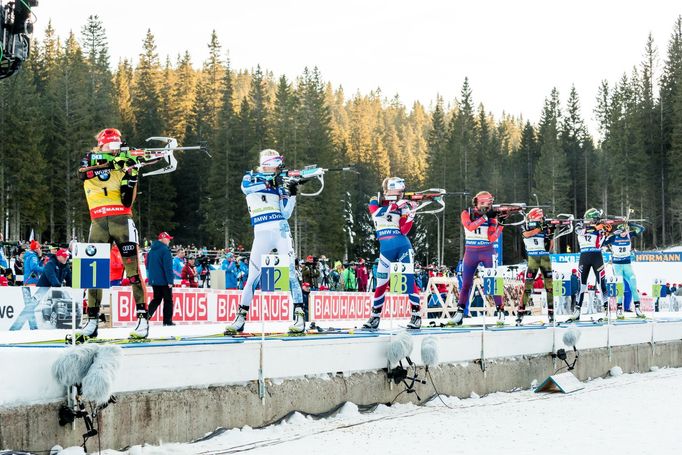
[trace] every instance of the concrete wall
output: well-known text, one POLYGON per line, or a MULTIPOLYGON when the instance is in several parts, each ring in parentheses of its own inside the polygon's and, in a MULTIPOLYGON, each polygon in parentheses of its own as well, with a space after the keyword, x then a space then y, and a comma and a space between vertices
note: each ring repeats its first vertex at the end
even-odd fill
MULTIPOLYGON (((137 444, 167 442, 185 442, 201 437, 219 427, 263 426, 295 410, 310 413, 323 413, 348 400, 359 405, 392 401, 401 389, 396 386, 391 389, 382 370, 348 375, 338 374, 306 379, 290 379, 273 382, 266 379, 267 390, 264 405, 258 397, 258 382, 250 381, 243 385, 227 385, 190 389, 125 392, 118 395, 119 402, 101 413, 101 448, 121 448, 137 444)), ((493 359, 485 362, 485 373, 478 362, 443 364, 430 370, 440 393, 467 398, 473 391, 480 395, 519 388, 528 389, 533 380, 541 381, 558 367, 550 354, 493 359)), ((56 443, 66 446, 79 445, 84 428, 83 421, 77 421, 75 427, 59 427, 57 420, 58 401, 46 404, 0 407, 0 448, 44 450, 56 443)), ((652 367, 682 367, 682 340, 652 344, 648 343, 582 350, 575 372, 580 380, 606 375, 611 366, 619 365, 625 372, 647 372, 652 367)), ((432 385, 418 385, 418 392, 423 399, 433 394, 432 385)), ((402 394, 398 401, 416 401, 414 394, 402 394)), ((91 451, 96 448, 96 440, 91 440, 88 447, 91 451)))

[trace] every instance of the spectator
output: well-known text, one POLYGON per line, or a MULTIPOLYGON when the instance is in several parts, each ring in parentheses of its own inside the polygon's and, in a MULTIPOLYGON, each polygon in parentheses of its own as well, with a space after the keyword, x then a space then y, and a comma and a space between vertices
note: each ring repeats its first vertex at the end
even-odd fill
POLYGON ((59 247, 55 245, 52 245, 48 246, 48 253, 43 256, 41 260, 42 261, 42 265, 45 266, 54 255, 56 255, 56 254, 59 249, 59 247))
POLYGON ((190 256, 187 260, 187 262, 183 268, 181 275, 181 284, 188 287, 193 288, 198 288, 198 280, 197 271, 195 267, 195 256, 190 256))
POLYGON ((244 257, 238 257, 238 270, 237 275, 238 289, 242 290, 248 278, 248 260, 244 257))
POLYGON ((372 267, 371 288, 372 292, 376 290, 377 280, 377 271, 379 262, 379 258, 376 258, 372 267))
POLYGON ((199 257, 198 262, 196 269, 198 277, 201 281, 201 288, 210 288, 210 271, 213 269, 210 261, 209 257, 204 255, 199 257))
POLYGON ((173 258, 168 246, 173 238, 167 232, 163 232, 158 235, 158 240, 153 242, 147 259, 148 263, 147 265, 149 277, 149 283, 153 289, 153 298, 149 305, 148 310, 149 318, 151 318, 162 301, 164 302, 163 311, 163 326, 169 326, 176 325, 172 322, 173 310, 172 289, 174 281, 173 258))
POLYGON ((309 321, 309 296, 311 291, 311 287, 310 283, 306 282, 305 281, 302 285, 303 306, 304 314, 304 319, 306 322, 309 321))
POLYGON ((571 272, 571 314, 575 308, 575 302, 580 292, 580 278, 578 275, 578 270, 574 268, 571 272))
POLYGON ((226 289, 238 289, 238 285, 239 267, 235 261, 233 253, 227 252, 221 264, 221 269, 225 271, 225 285, 226 289))
POLYGON ((329 288, 329 279, 330 269, 329 265, 328 260, 325 255, 320 255, 318 262, 318 268, 320 272, 320 276, 319 283, 320 288, 325 287, 329 288))
POLYGON ((182 278, 181 277, 182 270, 186 262, 185 258, 186 252, 184 249, 181 248, 177 251, 176 256, 173 260, 172 266, 174 274, 174 282, 176 281, 179 283, 182 278))
POLYGON ((119 286, 121 285, 124 273, 124 267, 122 257, 116 243, 113 243, 112 247, 110 251, 110 282, 111 286, 119 286))
POLYGON ((24 285, 36 285, 41 275, 43 272, 43 268, 40 264, 40 258, 42 255, 41 245, 35 241, 31 241, 29 248, 31 249, 25 253, 24 260, 24 285))
POLYGON ((23 248, 19 247, 16 254, 14 258, 14 262, 12 267, 14 271, 15 281, 15 285, 23 285, 24 263, 25 251, 23 248))
POLYGON ((342 290, 352 292, 357 291, 358 287, 357 283, 357 279, 353 270, 346 262, 343 266, 343 270, 341 276, 342 290))
POLYGON ((343 267, 341 261, 336 261, 333 269, 330 274, 330 290, 335 291, 342 290, 341 281, 341 275, 343 271, 343 267))
POLYGON ((312 290, 317 290, 319 287, 319 282, 320 272, 315 263, 315 259, 312 255, 308 255, 304 264, 301 270, 301 281, 309 284, 312 290))
POLYGON ((360 258, 355 268, 355 272, 357 280, 357 290, 360 292, 366 292, 368 284, 369 279, 369 275, 365 264, 365 260, 362 258, 360 258))
POLYGON ((44 266, 44 270, 37 283, 37 287, 62 287, 63 284, 70 285, 71 277, 70 267, 67 265, 69 254, 66 249, 58 249, 55 254, 50 256, 48 263, 44 266))

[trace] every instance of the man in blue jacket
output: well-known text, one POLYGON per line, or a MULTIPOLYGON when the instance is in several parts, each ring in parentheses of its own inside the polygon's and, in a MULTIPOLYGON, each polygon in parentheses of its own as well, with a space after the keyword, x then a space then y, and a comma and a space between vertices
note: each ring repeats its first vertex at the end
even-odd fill
POLYGON ((234 256, 232 252, 227 252, 224 259, 221 264, 221 269, 225 271, 225 288, 229 290, 230 289, 238 289, 238 281, 239 267, 235 261, 234 256))
POLYGON ((39 243, 31 240, 29 250, 25 253, 24 262, 24 285, 33 285, 37 284, 40 277, 43 272, 43 267, 40 260, 42 253, 41 247, 39 243))
POLYGON ((174 280, 173 261, 172 255, 168 245, 173 238, 167 232, 163 232, 158 235, 158 240, 153 242, 151 249, 147 257, 147 266, 149 283, 152 287, 153 291, 153 298, 149 305, 148 310, 149 318, 151 318, 162 301, 164 302, 163 311, 163 326, 170 326, 175 325, 172 321, 173 312, 172 289, 174 280))
POLYGON ((61 287, 65 281, 69 286, 71 279, 70 269, 67 264, 69 256, 68 250, 62 248, 57 250, 55 254, 51 256, 44 268, 43 272, 37 284, 38 287, 61 287))

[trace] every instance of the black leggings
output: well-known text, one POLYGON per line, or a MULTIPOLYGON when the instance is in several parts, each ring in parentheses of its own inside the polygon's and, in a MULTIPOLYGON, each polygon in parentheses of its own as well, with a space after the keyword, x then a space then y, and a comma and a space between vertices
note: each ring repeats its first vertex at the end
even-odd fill
POLYGON ((602 303, 606 303, 607 301, 605 277, 605 273, 603 257, 601 251, 594 252, 585 252, 580 254, 578 272, 580 277, 581 283, 580 298, 579 296, 578 306, 582 307, 584 296, 587 289, 587 285, 590 269, 594 271, 596 279, 596 283, 600 286, 602 299, 602 303))

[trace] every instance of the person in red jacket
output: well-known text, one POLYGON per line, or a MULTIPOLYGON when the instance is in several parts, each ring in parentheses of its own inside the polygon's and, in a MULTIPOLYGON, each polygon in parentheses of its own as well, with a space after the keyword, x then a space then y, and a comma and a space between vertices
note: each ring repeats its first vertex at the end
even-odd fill
POLYGON ((363 258, 359 258, 358 264, 355 268, 357 281, 358 285, 358 292, 366 292, 369 278, 369 275, 365 264, 365 260, 363 258))
MULTIPOLYGON (((480 263, 487 268, 493 268, 494 244, 503 230, 503 226, 499 225, 497 218, 497 213, 493 208, 494 196, 486 191, 481 191, 472 199, 472 207, 465 209, 461 214, 461 222, 464 227, 465 237, 465 250, 463 259, 462 282, 457 310, 451 322, 456 325, 462 324, 466 306, 469 299, 473 283, 474 275, 480 263)), ((503 305, 501 296, 495 296, 494 300, 498 311, 498 323, 503 323, 504 319, 503 305)))
POLYGON ((188 259, 181 272, 181 285, 186 286, 192 288, 198 288, 198 276, 197 271, 195 267, 195 257, 191 255, 188 259))
POLYGON ((111 248, 110 253, 110 280, 111 286, 121 286, 124 272, 124 266, 122 257, 119 249, 116 243, 114 243, 111 248))

